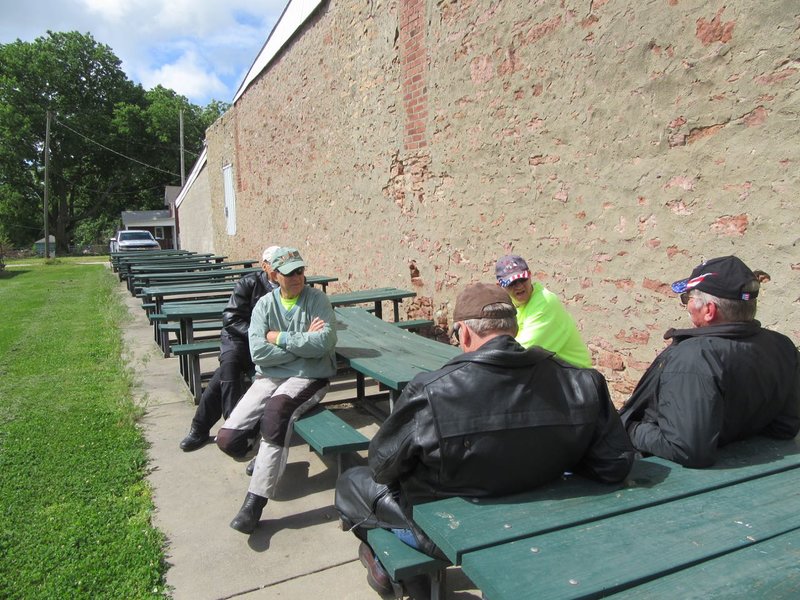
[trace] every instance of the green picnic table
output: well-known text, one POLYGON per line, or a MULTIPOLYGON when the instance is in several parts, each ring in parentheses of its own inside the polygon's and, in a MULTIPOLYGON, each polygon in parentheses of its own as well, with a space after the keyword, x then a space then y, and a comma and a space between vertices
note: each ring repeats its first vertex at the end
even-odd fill
POLYGON ((489 600, 517 600, 521 598, 690 598, 728 597, 797 598, 800 583, 800 443, 759 437, 724 447, 714 468, 692 470, 656 457, 637 460, 627 481, 621 486, 607 486, 572 475, 525 494, 493 499, 451 498, 414 506, 414 520, 455 565, 459 566, 489 600))
MULTIPOLYGON (((374 377, 390 389, 390 403, 407 382, 412 374, 426 369, 425 365, 436 364, 436 369, 458 351, 452 347, 408 332, 395 325, 385 322, 362 309, 354 308, 337 314, 345 320, 337 324, 337 335, 344 335, 343 347, 352 348, 341 355, 357 372, 358 399, 364 399, 364 376, 374 377), (404 362, 395 360, 394 370, 381 370, 379 362, 392 363, 391 355, 385 353, 403 350, 404 354, 412 364, 407 369, 404 362), (373 356, 354 356, 355 349, 361 346, 366 336, 383 340, 384 346, 372 346, 366 351, 373 356), (384 327, 391 328, 391 334, 381 336, 380 331, 384 327), (381 352, 382 360, 376 359, 381 352), (421 362, 430 359, 434 362, 421 362)), ((161 322, 179 322, 177 346, 172 349, 180 358, 180 371, 190 390, 199 401, 201 390, 200 356, 218 349, 218 343, 206 339, 200 345, 195 344, 195 328, 198 321, 219 320, 228 300, 205 302, 201 300, 194 302, 165 302, 153 317, 153 326, 158 327, 161 322)), ((357 294, 329 295, 331 302, 334 306, 356 302, 378 302, 408 297, 415 293, 393 288, 380 288, 371 295, 369 289, 357 294)), ((163 341, 157 336, 159 343, 163 350, 163 341)))
POLYGON ((416 292, 395 288, 374 288, 376 289, 361 290, 350 292, 334 294, 329 296, 331 303, 334 307, 354 305, 357 304, 373 304, 374 315, 380 319, 383 315, 382 310, 382 303, 390 300, 393 304, 393 314, 395 322, 399 321, 399 304, 403 299, 416 296, 416 292))
MULTIPOLYGON (((223 302, 220 312, 220 317, 229 296, 239 279, 214 279, 200 282, 150 286, 139 289, 137 296, 141 298, 144 307, 153 326, 155 340, 160 346, 165 357, 169 357, 169 336, 161 321, 152 317, 161 314, 161 309, 166 301, 201 301, 207 296, 207 302, 223 302)), ((324 290, 330 282, 337 281, 336 277, 320 275, 310 275, 305 278, 308 285, 320 285, 324 290)), ((262 269, 258 268, 251 272, 257 272, 262 269)))
MULTIPOLYGON (((337 356, 356 372, 357 399, 367 408, 374 412, 374 408, 365 403, 365 378, 369 377, 377 381, 389 390, 390 412, 396 398, 411 379, 421 372, 436 370, 461 352, 458 348, 407 331, 392 323, 387 322, 361 308, 341 307, 335 309, 338 342, 336 348, 337 356)), ((380 418, 386 415, 377 414, 380 418)))

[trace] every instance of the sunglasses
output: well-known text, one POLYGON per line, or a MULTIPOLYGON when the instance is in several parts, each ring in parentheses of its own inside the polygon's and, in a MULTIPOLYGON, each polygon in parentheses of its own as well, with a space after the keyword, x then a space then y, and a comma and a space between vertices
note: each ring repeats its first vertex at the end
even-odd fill
POLYGON ((682 305, 687 306, 691 298, 698 297, 693 295, 689 292, 685 292, 681 294, 680 295, 680 300, 682 304, 682 305))
POLYGON ((286 277, 291 277, 303 275, 304 273, 305 268, 304 267, 300 267, 296 269, 287 274, 283 275, 286 277))
POLYGON ((461 327, 460 323, 456 323, 454 326, 451 338, 457 343, 455 344, 460 344, 460 337, 459 332, 461 327))

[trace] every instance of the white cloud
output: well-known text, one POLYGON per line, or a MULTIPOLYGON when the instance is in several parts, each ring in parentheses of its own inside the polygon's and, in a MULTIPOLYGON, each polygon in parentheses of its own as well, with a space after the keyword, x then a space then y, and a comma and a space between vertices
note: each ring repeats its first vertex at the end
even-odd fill
POLYGON ((140 83, 147 89, 160 84, 188 97, 192 102, 203 105, 212 99, 230 101, 242 78, 262 47, 288 0, 159 0, 28 0, 24 3, 3 1, 3 17, 0 21, 0 43, 11 42, 18 38, 29 41, 46 34, 46 30, 90 32, 99 43, 107 44, 120 59, 128 77, 140 83))
POLYGON ((141 72, 140 77, 143 85, 147 90, 159 84, 189 98, 204 96, 209 96, 221 98, 228 93, 227 87, 218 76, 208 70, 194 51, 190 50, 185 53, 174 63, 164 65, 159 68, 149 72, 141 72))

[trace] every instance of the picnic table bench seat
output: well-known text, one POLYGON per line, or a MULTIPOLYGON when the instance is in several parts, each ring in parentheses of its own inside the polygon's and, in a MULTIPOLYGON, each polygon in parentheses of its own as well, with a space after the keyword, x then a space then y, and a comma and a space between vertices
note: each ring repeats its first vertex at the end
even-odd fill
POLYGON ((321 456, 335 455, 337 459, 337 467, 340 475, 343 469, 342 454, 366 450, 369 445, 369 439, 338 416, 326 408, 319 406, 312 411, 298 419, 294 424, 294 431, 304 439, 315 452, 321 456))
POLYGON ((409 320, 394 321, 393 324, 403 329, 411 331, 416 331, 434 326, 434 321, 429 319, 407 319, 409 320))
MULTIPOLYGON (((423 574, 431 576, 431 600, 441 600, 445 598, 446 569, 448 565, 446 562, 427 555, 407 545, 391 532, 381 528, 369 530, 367 534, 369 544, 379 561, 393 581, 398 582, 423 574)), ((401 590, 395 590, 395 597, 401 597, 401 590)))

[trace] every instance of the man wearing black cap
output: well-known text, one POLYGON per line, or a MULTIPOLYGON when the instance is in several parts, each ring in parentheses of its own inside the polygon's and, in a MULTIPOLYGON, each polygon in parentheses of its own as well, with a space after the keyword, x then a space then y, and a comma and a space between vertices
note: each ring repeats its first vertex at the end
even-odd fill
POLYGON ((667 330, 664 337, 673 343, 659 355, 643 376, 630 399, 621 410, 621 417, 635 448, 644 453, 656 455, 690 467, 707 467, 715 463, 717 448, 732 442, 761 434, 779 438, 794 438, 800 429, 800 361, 797 349, 787 336, 763 328, 755 318, 760 284, 753 272, 736 256, 726 256, 707 261, 695 268, 690 277, 673 283, 672 288, 687 308, 693 329, 667 330))
MULTIPOLYGON (((368 466, 346 470, 336 483, 336 505, 344 522, 362 542, 358 556, 367 568, 368 583, 379 593, 390 593, 394 587, 366 541, 368 528, 392 529, 404 542, 430 554, 438 554, 434 545, 415 525, 411 518, 413 504, 450 496, 487 497, 527 491, 571 471, 608 483, 624 480, 633 464, 633 450, 611 402, 604 378, 596 370, 572 367, 541 348, 524 349, 514 338, 517 332, 515 310, 504 291, 495 285, 471 284, 457 297, 453 331, 463 352, 437 371, 417 375, 405 388, 393 410, 369 444, 368 466)), ((413 597, 425 597, 425 581, 404 582, 413 597)))

